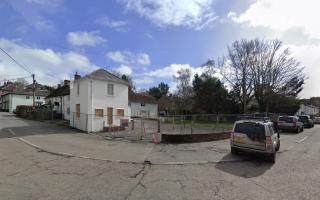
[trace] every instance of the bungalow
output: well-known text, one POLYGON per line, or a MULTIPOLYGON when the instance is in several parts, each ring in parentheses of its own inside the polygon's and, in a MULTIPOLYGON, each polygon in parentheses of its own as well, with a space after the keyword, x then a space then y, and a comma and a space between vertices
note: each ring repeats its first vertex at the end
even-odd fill
POLYGON ((154 97, 153 97, 146 93, 135 93, 131 92, 129 95, 130 108, 132 117, 137 117, 156 118, 158 115, 158 106, 157 102, 154 97))
POLYGON ((128 114, 129 109, 128 94, 128 89, 129 85, 128 81, 122 79, 103 69, 99 69, 95 71, 83 77, 82 77, 76 73, 73 81, 70 85, 70 126, 87 132, 94 132, 116 130, 122 129, 125 124, 127 124, 129 119, 128 114))
POLYGON ((70 81, 68 80, 64 80, 64 82, 63 86, 58 85, 58 88, 51 92, 46 98, 46 104, 52 104, 53 106, 53 111, 55 111, 59 114, 62 114, 63 119, 68 120, 70 120, 70 81))

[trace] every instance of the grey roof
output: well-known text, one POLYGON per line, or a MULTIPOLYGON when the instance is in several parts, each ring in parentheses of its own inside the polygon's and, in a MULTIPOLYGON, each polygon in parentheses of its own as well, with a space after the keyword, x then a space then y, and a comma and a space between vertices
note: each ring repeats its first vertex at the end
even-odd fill
MULTIPOLYGON (((32 96, 33 94, 32 90, 31 92, 29 91, 8 91, 10 92, 6 92, 2 95, 12 94, 23 95, 27 95, 32 96)), ((39 91, 41 92, 35 92, 35 96, 44 96, 44 97, 48 95, 49 93, 50 92, 45 92, 39 91)))
POLYGON ((129 85, 129 82, 123 79, 122 79, 115 75, 109 72, 104 69, 101 68, 101 69, 96 70, 89 74, 83 77, 83 78, 87 78, 92 79, 106 81, 110 81, 127 85, 129 85))

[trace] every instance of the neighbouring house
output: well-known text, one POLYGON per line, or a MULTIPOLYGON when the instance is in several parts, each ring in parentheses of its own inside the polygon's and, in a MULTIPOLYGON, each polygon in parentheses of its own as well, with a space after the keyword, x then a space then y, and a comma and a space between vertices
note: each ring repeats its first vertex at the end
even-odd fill
POLYGON ((295 114, 300 115, 312 115, 310 116, 318 115, 320 111, 319 112, 319 108, 318 106, 303 104, 301 104, 299 109, 297 113, 295 114))
POLYGON ((137 117, 156 118, 158 115, 158 104, 155 98, 151 96, 147 93, 136 93, 130 92, 129 97, 129 101, 131 116, 133 117, 137 117))
POLYGON ((61 114, 63 119, 68 120, 70 120, 70 80, 64 80, 64 83, 62 87, 60 84, 59 84, 57 88, 50 93, 46 98, 46 104, 49 104, 53 106, 53 111, 54 111, 59 114, 61 114))
POLYGON ((130 118, 128 114, 129 110, 128 93, 129 82, 116 76, 109 72, 103 69, 99 69, 95 71, 83 77, 82 77, 76 73, 74 79, 70 85, 70 126, 87 132, 113 131, 117 130, 121 130, 127 125, 130 118))
MULTIPOLYGON (((20 83, 17 83, 7 82, 0 88, 1 92, 0 100, 1 104, 1 108, 0 108, 2 111, 11 112, 15 112, 16 108, 16 106, 21 105, 33 105, 33 85, 28 85, 26 86, 20 83)), ((35 106, 39 106, 45 103, 45 98, 49 93, 49 91, 43 86, 39 84, 36 84, 35 91, 35 106)))
MULTIPOLYGON (((17 106, 20 105, 33 105, 33 92, 23 91, 11 91, 5 93, 1 96, 2 100, 2 110, 10 113, 15 112, 17 106)), ((45 97, 49 94, 46 92, 36 92, 35 95, 35 105, 38 106, 39 106, 45 103, 45 97)))

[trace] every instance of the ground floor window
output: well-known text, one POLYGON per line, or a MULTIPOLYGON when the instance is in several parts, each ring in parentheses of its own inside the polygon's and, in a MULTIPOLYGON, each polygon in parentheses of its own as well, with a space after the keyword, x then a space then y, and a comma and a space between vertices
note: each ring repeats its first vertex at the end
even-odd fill
POLYGON ((124 117, 124 109, 117 109, 117 116, 122 117, 124 117))
POLYGON ((103 109, 95 109, 95 116, 98 117, 103 117, 103 109))

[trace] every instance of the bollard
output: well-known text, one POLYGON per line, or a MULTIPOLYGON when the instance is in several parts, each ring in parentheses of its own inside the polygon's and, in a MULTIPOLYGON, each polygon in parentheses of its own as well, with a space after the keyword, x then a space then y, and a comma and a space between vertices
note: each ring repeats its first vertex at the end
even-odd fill
POLYGON ((160 119, 158 119, 158 128, 157 132, 160 133, 160 119))

